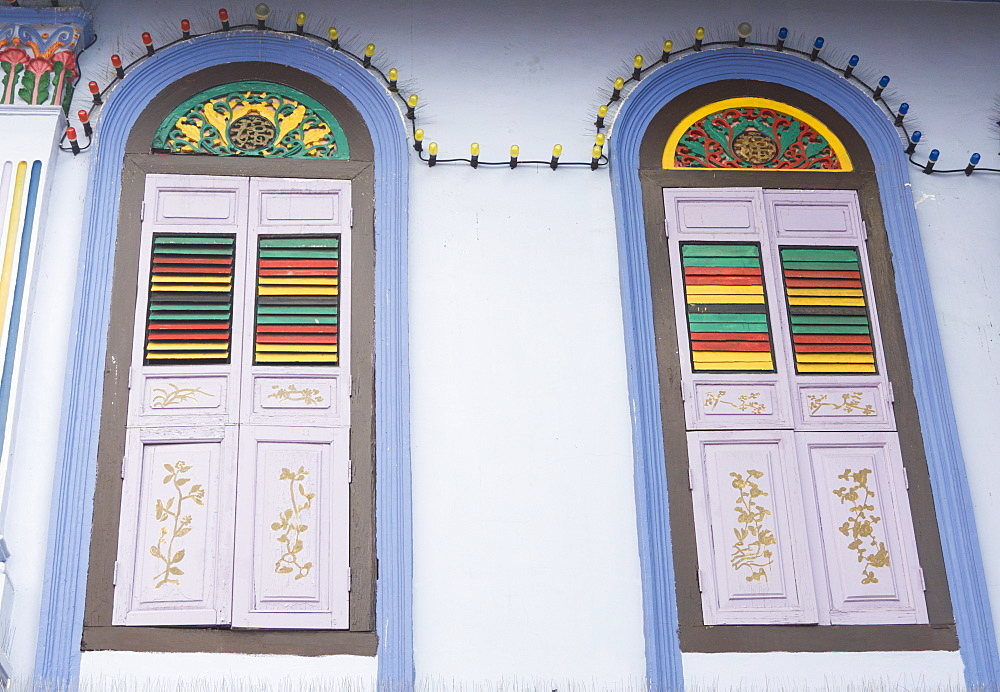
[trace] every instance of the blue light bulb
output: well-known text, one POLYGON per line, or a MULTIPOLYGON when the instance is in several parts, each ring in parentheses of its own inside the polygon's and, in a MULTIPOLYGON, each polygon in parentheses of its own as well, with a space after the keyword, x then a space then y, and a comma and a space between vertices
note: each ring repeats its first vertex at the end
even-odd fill
POLYGON ((859 63, 859 56, 857 55, 852 55, 849 60, 849 65, 852 67, 856 67, 859 63))
POLYGON ((903 102, 905 103, 901 103, 898 110, 899 114, 904 115, 908 113, 909 106, 908 103, 903 102))
POLYGON ((980 162, 981 158, 980 154, 978 153, 973 153, 970 158, 970 163, 974 165, 976 165, 980 162))
POLYGON ((783 40, 787 39, 788 33, 788 29, 784 27, 783 27, 779 30, 778 34, 778 38, 782 40, 783 40))
POLYGON ((921 131, 918 130, 913 132, 911 136, 911 141, 917 144, 920 140, 922 135, 921 131))
POLYGON ((930 162, 935 162, 938 160, 940 153, 938 149, 932 149, 929 154, 928 158, 930 162))
POLYGON ((824 43, 825 42, 823 37, 817 37, 814 43, 814 48, 816 49, 820 49, 823 47, 824 43))
POLYGON ((891 79, 887 76, 883 76, 879 81, 879 86, 884 89, 889 83, 891 79))

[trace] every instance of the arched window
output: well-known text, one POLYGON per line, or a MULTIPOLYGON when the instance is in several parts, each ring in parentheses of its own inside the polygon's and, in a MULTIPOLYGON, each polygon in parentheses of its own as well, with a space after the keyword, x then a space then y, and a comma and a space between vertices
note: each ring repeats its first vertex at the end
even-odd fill
POLYGON ((895 625, 865 643, 820 634, 824 650, 851 648, 888 649, 923 639, 925 648, 955 647, 953 629, 947 642, 929 623, 923 588, 929 571, 933 623, 948 626, 951 617, 936 531, 915 535, 910 508, 926 517, 921 526, 934 526, 932 498, 917 493, 927 475, 916 417, 882 220, 876 204, 863 209, 858 197, 876 188, 869 157, 856 134, 824 105, 786 90, 780 99, 765 99, 774 87, 746 82, 707 86, 686 97, 732 92, 734 96, 691 109, 687 104, 668 104, 645 133, 650 152, 658 141, 661 156, 639 163, 650 182, 645 193, 662 199, 662 216, 648 221, 651 282, 662 372, 681 386, 661 393, 665 434, 687 444, 667 452, 667 474, 688 481, 670 485, 672 504, 679 509, 671 528, 676 542, 688 545, 693 535, 697 566, 688 553, 675 566, 681 587, 689 579, 700 592, 699 603, 679 602, 682 648, 716 650, 722 640, 730 650, 815 650, 807 635, 780 627, 789 624, 840 625, 895 625), (911 443, 904 462, 899 435, 911 443), (718 625, 757 625, 728 631, 718 625), (921 479, 908 494, 908 477, 921 479), (708 171, 727 180, 705 180, 708 171))
POLYGON ((624 102, 613 126, 611 161, 616 205, 636 471, 637 504, 649 678, 669 687, 681 685, 679 652, 956 650, 960 633, 968 681, 990 680, 995 656, 978 552, 949 403, 935 382, 943 382, 940 355, 898 140, 886 118, 844 81, 792 56, 721 50, 687 57, 646 77, 624 102))

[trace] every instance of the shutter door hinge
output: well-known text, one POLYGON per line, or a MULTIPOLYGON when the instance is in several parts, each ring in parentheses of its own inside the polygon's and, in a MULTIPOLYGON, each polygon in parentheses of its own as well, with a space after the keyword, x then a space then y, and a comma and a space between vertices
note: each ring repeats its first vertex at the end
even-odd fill
POLYGON ((145 201, 144 199, 141 203, 140 212, 140 222, 144 222, 145 208, 145 201))
POLYGON ((702 593, 702 587, 703 581, 701 568, 696 571, 696 579, 698 587, 699 592, 702 593))
POLYGON ((907 469, 903 466, 902 468, 904 479, 905 488, 909 490, 909 482, 907 469))
POLYGON ((117 585, 118 575, 119 562, 115 561, 114 565, 113 578, 113 585, 115 586, 117 585))
POLYGON ((921 586, 923 591, 927 591, 926 586, 924 574, 924 570, 922 568, 918 568, 918 571, 920 579, 921 586))
POLYGON ((895 397, 893 385, 891 381, 887 382, 888 388, 888 396, 890 403, 895 403, 895 397))
POLYGON ((347 590, 348 592, 352 591, 352 572, 349 566, 347 569, 347 590))
POLYGON ((348 459, 348 469, 349 483, 353 483, 353 464, 352 460, 348 459))
POLYGON ((121 479, 123 480, 125 479, 126 467, 126 457, 124 456, 122 457, 121 474, 121 479))
POLYGON ((688 470, 689 489, 693 490, 693 481, 692 470, 690 466, 689 465, 688 470))
POLYGON ((868 239, 868 232, 867 227, 864 221, 862 219, 861 226, 863 238, 866 242, 868 239))
POLYGON ((128 372, 128 380, 127 387, 130 391, 132 387, 133 372, 134 371, 130 368, 128 372))
POLYGON ((669 221, 665 216, 664 221, 664 227, 665 237, 669 237, 669 221))
POLYGON ((350 216, 350 228, 353 229, 354 223, 354 216, 353 207, 352 207, 349 214, 350 216))

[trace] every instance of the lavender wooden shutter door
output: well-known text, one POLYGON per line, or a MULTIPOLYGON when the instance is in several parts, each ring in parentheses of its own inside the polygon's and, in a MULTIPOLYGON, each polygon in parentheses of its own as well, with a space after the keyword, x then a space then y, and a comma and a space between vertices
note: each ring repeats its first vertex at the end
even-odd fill
POLYGON ((328 180, 251 179, 250 240, 253 256, 247 277, 248 300, 244 332, 243 381, 233 618, 234 627, 305 628, 347 628, 349 575, 348 540, 350 463, 349 456, 350 395, 350 249, 351 217, 350 182, 328 180))
POLYGON ((817 534, 822 546, 822 559, 816 561, 826 573, 824 581, 828 586, 823 595, 828 602, 831 624, 928 623, 920 572, 906 492, 906 483, 896 433, 804 433, 796 436, 803 477, 811 482, 813 499, 818 510, 817 534))
POLYGON ((219 624, 229 622, 237 423, 240 381, 233 364, 243 326, 241 315, 231 307, 242 303, 248 180, 238 178, 149 175, 146 182, 130 386, 114 611, 114 624, 145 625, 219 624))
POLYGON ((807 502, 817 583, 827 585, 819 590, 821 621, 833 624, 876 624, 928 622, 895 420, 865 246, 866 234, 855 191, 764 191, 775 265, 781 272, 782 317, 796 425, 796 443, 807 502))
POLYGON ((791 428, 792 420, 782 350, 782 338, 774 339, 777 320, 775 296, 778 289, 767 248, 763 200, 760 189, 725 188, 708 190, 688 189, 665 189, 664 202, 687 424, 688 430, 755 429, 791 428))
POLYGON ((794 456, 793 434, 789 431, 690 432, 689 447, 700 582, 705 624, 784 624, 817 622, 808 547, 803 529, 804 517, 794 456))
POLYGON ((895 430, 891 396, 880 338, 876 306, 872 300, 871 273, 864 245, 866 235, 855 191, 764 191, 776 273, 781 275, 779 297, 785 304, 779 315, 786 335, 782 340, 789 351, 789 377, 792 384, 796 430, 895 430))

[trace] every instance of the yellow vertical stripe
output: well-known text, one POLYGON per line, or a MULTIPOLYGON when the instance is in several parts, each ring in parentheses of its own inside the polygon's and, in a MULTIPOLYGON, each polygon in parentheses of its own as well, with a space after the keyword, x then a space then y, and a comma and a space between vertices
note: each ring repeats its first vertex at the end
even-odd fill
POLYGON ((6 241, 3 258, 2 271, 0 275, 0 309, 3 313, 5 319, 10 284, 13 268, 18 233, 25 179, 27 172, 27 164, 24 160, 18 163, 15 179, 14 191, 8 225, 6 231, 6 241))

